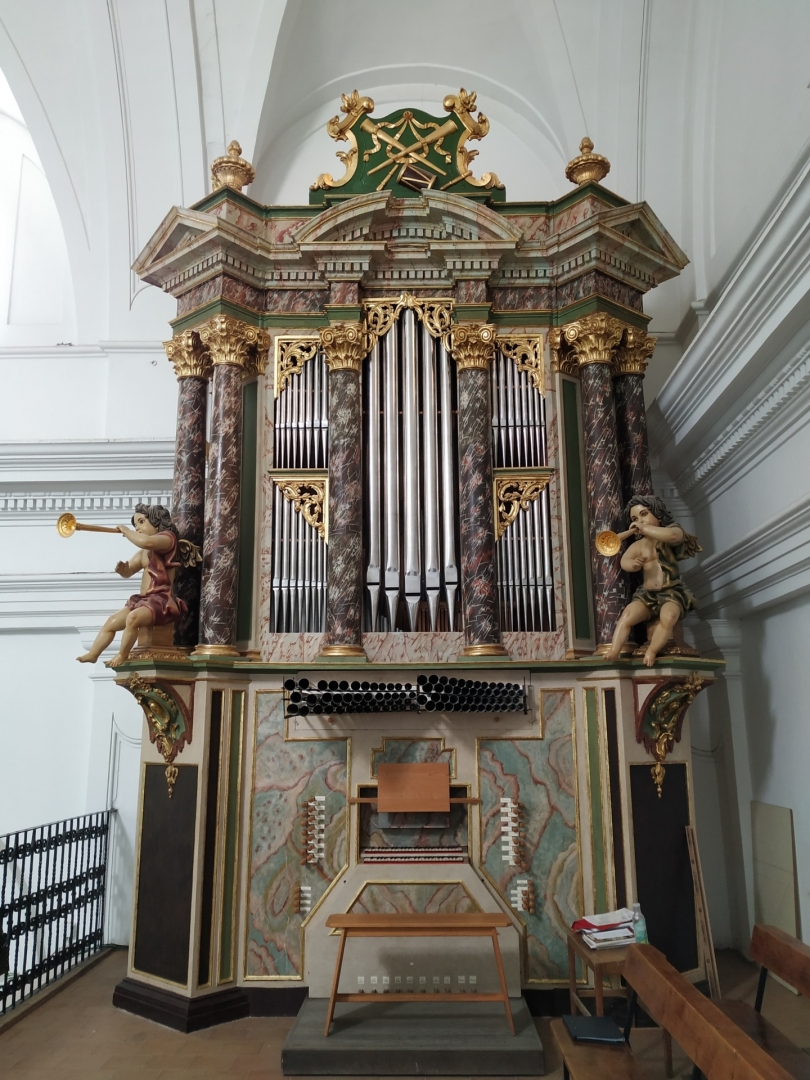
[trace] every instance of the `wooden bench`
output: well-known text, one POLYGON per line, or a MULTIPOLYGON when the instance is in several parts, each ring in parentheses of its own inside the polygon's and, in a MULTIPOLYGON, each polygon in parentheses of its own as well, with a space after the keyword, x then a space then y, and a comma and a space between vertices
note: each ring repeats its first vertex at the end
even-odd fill
MULTIPOLYGON (((654 1020, 671 1034, 688 1056, 709 1080, 792 1080, 787 1072, 667 962, 659 951, 648 945, 630 945, 622 974, 654 1020)), ((551 1028, 564 1059, 565 1074, 573 1080, 637 1080, 645 1074, 630 1048, 580 1044, 571 1040, 562 1020, 553 1020, 551 1028)), ((629 1022, 624 1035, 629 1036, 629 1022)))
POLYGON ((516 1035, 510 1006, 506 981, 498 939, 498 928, 513 925, 507 915, 501 913, 411 914, 346 913, 327 916, 326 926, 340 931, 340 941, 327 1013, 324 1035, 328 1037, 336 1002, 369 1002, 377 999, 375 994, 355 993, 337 993, 345 947, 348 937, 487 937, 491 938, 501 988, 500 993, 396 993, 387 997, 397 1002, 410 1000, 429 1001, 499 1002, 503 1004, 511 1034, 516 1035))
MULTIPOLYGON (((796 1046, 771 1023, 760 1014, 769 970, 791 985, 803 996, 810 997, 810 947, 777 927, 766 925, 755 925, 749 952, 753 960, 761 965, 758 987, 754 1006, 740 1000, 722 999, 717 1002, 718 1008, 796 1080, 810 1080, 810 1056, 796 1046)), ((697 1080, 697 1071, 692 1080, 697 1080)))

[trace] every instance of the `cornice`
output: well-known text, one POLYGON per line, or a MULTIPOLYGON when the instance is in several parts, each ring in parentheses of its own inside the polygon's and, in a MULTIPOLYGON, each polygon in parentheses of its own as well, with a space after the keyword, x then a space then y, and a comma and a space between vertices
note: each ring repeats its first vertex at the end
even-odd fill
POLYGON ((120 607, 132 591, 132 580, 118 579, 114 574, 74 573, 64 574, 0 575, 0 625, 5 631, 97 628, 110 613, 120 607))
POLYGON ((28 524, 52 526, 62 513, 69 512, 85 523, 107 524, 116 525, 130 519, 138 503, 171 506, 171 480, 164 487, 145 491, 142 485, 131 491, 80 492, 53 491, 45 492, 17 491, 8 494, 0 492, 0 527, 24 523, 28 524))
POLYGON ((739 395, 738 386, 749 385, 764 369, 781 346, 785 326, 805 316, 810 304, 810 153, 797 170, 774 209, 740 261, 734 273, 664 387, 657 396, 653 426, 667 432, 666 440, 659 444, 659 452, 667 464, 693 452, 707 432, 724 419, 730 422, 733 415, 729 406, 739 395))
POLYGON ((685 575, 699 597, 701 618, 708 618, 719 615, 728 618, 738 618, 755 610, 781 603, 810 588, 810 494, 768 522, 767 528, 758 527, 721 552, 701 558, 699 564, 685 575))
POLYGON ((810 345, 805 345, 748 405, 677 478, 678 489, 684 496, 696 489, 696 496, 692 501, 697 509, 735 483, 770 454, 810 418, 810 345))

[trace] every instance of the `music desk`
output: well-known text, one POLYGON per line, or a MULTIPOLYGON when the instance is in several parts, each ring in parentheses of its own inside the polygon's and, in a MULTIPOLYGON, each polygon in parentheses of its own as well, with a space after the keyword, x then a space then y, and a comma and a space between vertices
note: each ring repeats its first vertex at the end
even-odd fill
POLYGON ((513 925, 507 915, 500 913, 431 914, 388 914, 348 913, 330 915, 326 920, 326 926, 340 931, 340 940, 332 988, 327 1013, 324 1035, 328 1037, 336 1002, 371 1002, 380 999, 376 994, 356 993, 337 993, 346 942, 349 937, 491 937, 501 988, 501 993, 427 993, 405 992, 386 995, 390 1001, 427 1001, 502 1002, 511 1034, 516 1035, 498 940, 498 928, 513 925))

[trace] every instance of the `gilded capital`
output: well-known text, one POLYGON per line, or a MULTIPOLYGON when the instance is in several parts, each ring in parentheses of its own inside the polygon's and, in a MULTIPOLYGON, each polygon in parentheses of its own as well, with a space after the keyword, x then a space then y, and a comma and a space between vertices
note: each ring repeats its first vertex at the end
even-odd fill
POLYGON ((319 335, 320 347, 324 354, 325 361, 330 371, 349 370, 360 373, 363 360, 368 353, 366 334, 362 323, 336 323, 320 330, 319 335))
POLYGON ((453 328, 452 339, 452 352, 459 371, 475 368, 488 370, 493 360, 496 340, 496 326, 484 323, 460 323, 453 328))
POLYGON ((241 367, 245 376, 260 374, 265 370, 270 342, 270 338, 266 331, 225 315, 217 315, 201 326, 199 332, 201 342, 209 351, 212 365, 231 365, 241 367))
POLYGON ((635 327, 627 326, 622 341, 614 356, 614 375, 624 375, 631 374, 644 375, 649 361, 654 351, 657 341, 656 337, 648 335, 646 331, 635 327))
POLYGON ((174 367, 175 374, 178 379, 191 377, 210 378, 212 369, 210 354, 207 348, 201 341, 199 332, 195 330, 186 330, 163 343, 167 357, 174 367))
POLYGON ((619 319, 602 312, 598 312, 561 327, 553 328, 549 335, 553 370, 575 375, 580 368, 592 363, 613 364, 616 351, 626 327, 619 319))

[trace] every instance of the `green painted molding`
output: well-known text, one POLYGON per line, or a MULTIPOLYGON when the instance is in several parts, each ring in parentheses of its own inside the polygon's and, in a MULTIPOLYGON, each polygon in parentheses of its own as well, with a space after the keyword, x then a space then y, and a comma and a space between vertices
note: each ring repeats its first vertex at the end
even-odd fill
POLYGON ((325 304, 324 308, 327 318, 327 323, 338 322, 358 322, 363 320, 363 310, 362 305, 358 304, 354 305, 350 304, 325 304))
POLYGON ((278 205, 266 206, 255 201, 241 192, 229 187, 224 187, 207 195, 202 199, 192 205, 190 209, 201 212, 208 212, 225 201, 232 202, 256 216, 265 220, 275 218, 310 218, 318 216, 324 210, 324 206, 314 206, 306 204, 298 205, 278 205))
POLYGON ((224 314, 256 327, 290 329, 296 328, 313 329, 329 326, 329 320, 323 312, 287 312, 275 313, 259 312, 220 297, 171 321, 170 325, 174 334, 195 328, 216 315, 224 314))
POLYGON ((492 305, 488 303, 480 304, 458 304, 457 302, 454 306, 455 321, 459 323, 468 322, 488 322, 492 305))
POLYGON ((635 310, 597 294, 593 294, 574 303, 558 309, 552 313, 552 326, 561 326, 595 312, 602 312, 612 315, 621 321, 645 330, 653 316, 635 310))

